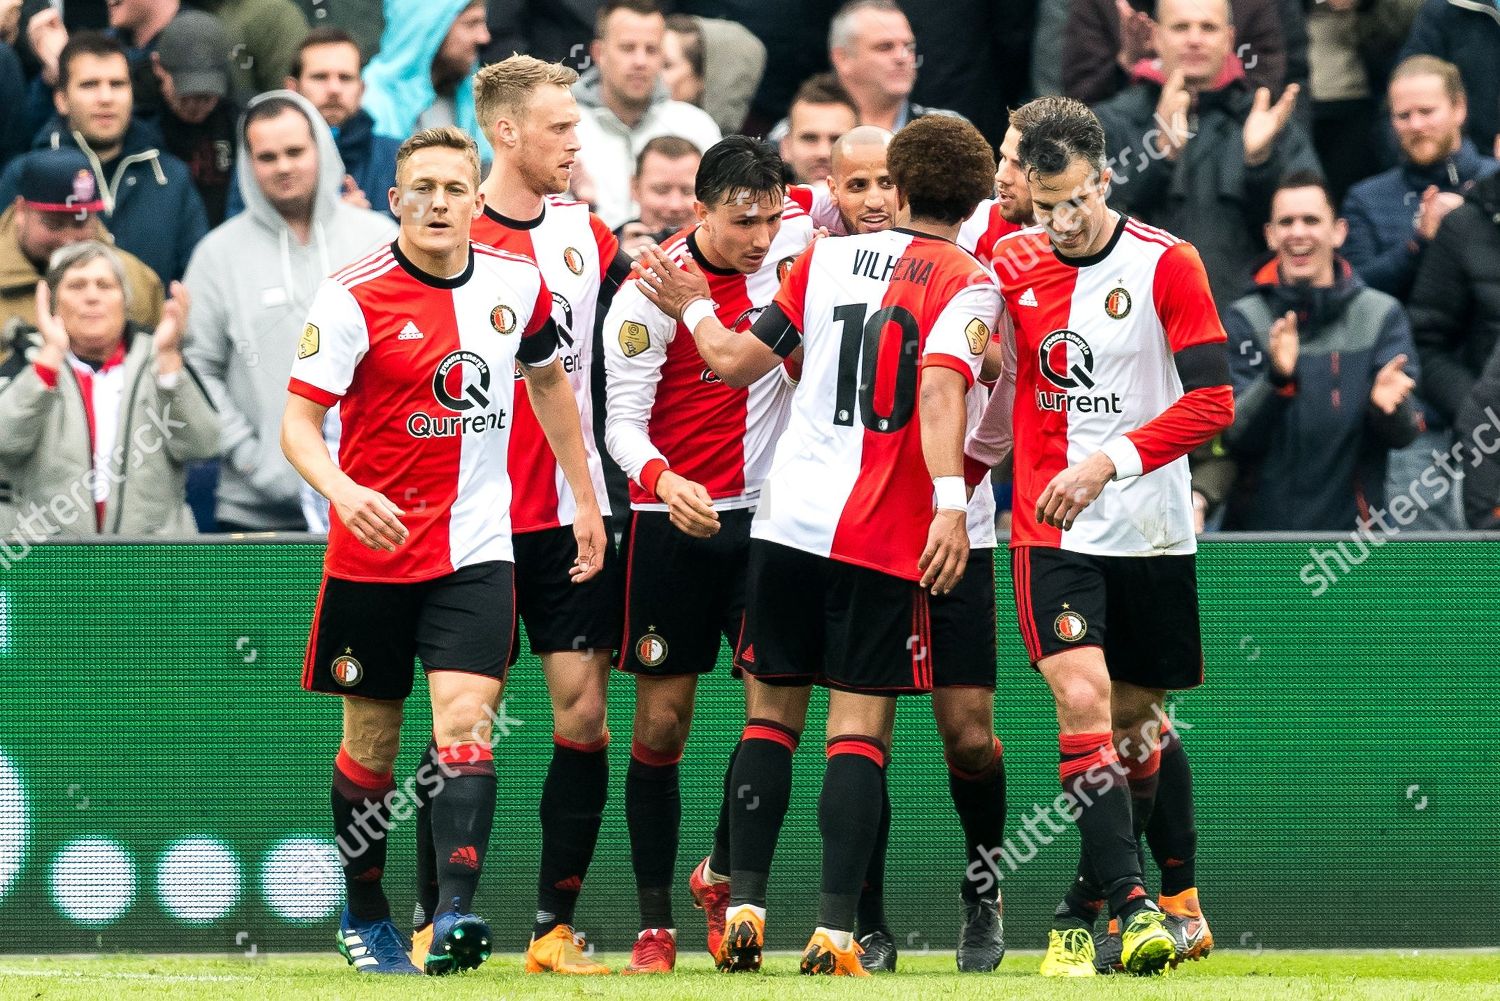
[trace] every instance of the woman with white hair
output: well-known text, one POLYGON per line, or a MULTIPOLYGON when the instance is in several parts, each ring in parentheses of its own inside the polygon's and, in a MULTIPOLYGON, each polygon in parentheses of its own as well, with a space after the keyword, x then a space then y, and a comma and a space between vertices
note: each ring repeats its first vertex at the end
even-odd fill
POLYGON ((187 464, 217 455, 219 418, 200 382, 184 362, 180 349, 189 301, 185 287, 175 281, 155 332, 140 328, 125 318, 129 295, 122 262, 111 246, 86 240, 56 250, 37 289, 37 328, 25 350, 14 353, 0 370, 0 473, 13 483, 17 538, 93 534, 192 534, 196 528, 183 498, 187 464))

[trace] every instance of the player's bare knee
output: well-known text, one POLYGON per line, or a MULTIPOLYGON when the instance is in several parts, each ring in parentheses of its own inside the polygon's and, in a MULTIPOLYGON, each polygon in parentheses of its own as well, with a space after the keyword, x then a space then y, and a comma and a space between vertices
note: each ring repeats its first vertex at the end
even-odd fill
POLYGON ((475 692, 454 696, 440 710, 434 712, 434 736, 438 746, 445 747, 468 743, 490 743, 493 722, 496 717, 495 708, 483 693, 475 692))
POLYGON ((402 704, 398 702, 346 699, 344 708, 343 729, 343 746, 349 755, 362 766, 378 773, 390 772, 399 752, 402 717, 402 704))
POLYGON ((654 699, 637 705, 633 735, 634 739, 656 751, 667 753, 680 752, 685 745, 691 727, 692 707, 690 703, 685 705, 669 699, 654 699))
POLYGON ((1053 689, 1056 700, 1059 719, 1065 730, 1073 732, 1093 732, 1112 729, 1107 679, 1103 685, 1094 677, 1084 674, 1072 674, 1054 682, 1053 689))
POLYGON ((993 763, 995 752, 995 739, 991 729, 972 720, 971 724, 957 729, 948 729, 941 732, 945 759, 950 766, 960 771, 971 773, 983 771, 993 763))
POLYGON ((555 731, 571 740, 586 743, 591 743, 603 737, 607 727, 607 704, 604 692, 590 687, 584 687, 569 692, 561 699, 554 697, 553 707, 555 731))

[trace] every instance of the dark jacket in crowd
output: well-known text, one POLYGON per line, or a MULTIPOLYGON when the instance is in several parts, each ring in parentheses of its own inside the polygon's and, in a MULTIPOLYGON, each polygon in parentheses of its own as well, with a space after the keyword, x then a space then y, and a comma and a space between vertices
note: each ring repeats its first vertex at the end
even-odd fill
POLYGON ((1468 400, 1477 377, 1484 370, 1500 340, 1500 174, 1491 174, 1469 190, 1464 204, 1449 212, 1424 254, 1407 306, 1422 365, 1421 396, 1451 423, 1468 400))
POLYGON ((1235 419, 1223 441, 1239 461, 1240 479, 1230 497, 1224 528, 1257 531, 1348 531, 1375 508, 1384 508, 1388 450, 1410 444, 1420 432, 1419 418, 1410 398, 1388 416, 1369 401, 1376 373, 1396 355, 1407 355, 1406 372, 1416 378, 1418 365, 1405 312, 1393 297, 1366 287, 1343 260, 1336 260, 1336 284, 1327 288, 1283 285, 1274 258, 1257 272, 1255 289, 1235 302, 1224 314, 1235 395, 1235 419), (1269 333, 1274 320, 1290 310, 1297 312, 1300 347, 1293 381, 1278 379, 1271 367, 1269 333))
POLYGON ((1418 11, 1400 59, 1419 54, 1434 55, 1453 63, 1459 68, 1467 95, 1468 114, 1465 132, 1480 150, 1491 150, 1500 127, 1500 10, 1486 0, 1427 0, 1418 11))
POLYGON ((25 130, 26 118, 21 112, 26 103, 27 89, 20 61, 13 49, 4 42, 0 42, 0 106, 8 110, 0 119, 0 172, 14 158, 27 149, 29 137, 25 130))
MULTIPOLYGON (((124 138, 122 153, 109 162, 101 162, 79 135, 70 130, 62 117, 57 117, 36 137, 34 148, 80 148, 93 167, 99 191, 107 207, 102 216, 117 245, 135 255, 153 269, 165 285, 182 277, 194 246, 209 230, 203 203, 183 162, 161 148, 160 136, 153 126, 138 120, 132 121, 124 138)), ((20 163, 14 161, 0 177, 0 205, 9 205, 17 195, 20 163)))
POLYGON ((1348 237, 1341 251, 1366 285, 1404 300, 1408 297, 1428 241, 1416 233, 1414 223, 1424 190, 1435 185, 1439 191, 1465 193, 1478 181, 1500 167, 1496 160, 1477 151, 1467 138, 1452 156, 1425 168, 1407 162, 1352 186, 1345 200, 1342 212, 1348 223, 1348 237))
POLYGON ((1462 448, 1457 460, 1465 471, 1461 493, 1466 524, 1473 529, 1500 530, 1500 351, 1492 355, 1461 409, 1455 422, 1456 437, 1462 448))
POLYGON ((1245 165, 1242 126, 1252 107, 1253 95, 1237 63, 1229 62, 1221 87, 1198 94, 1193 135, 1175 161, 1160 156, 1150 142, 1158 127, 1154 117, 1162 86, 1160 66, 1138 68, 1137 83, 1094 109, 1103 124, 1114 178, 1110 201, 1118 207, 1195 245, 1203 259, 1216 303, 1223 308, 1245 290, 1255 261, 1266 252, 1263 229, 1277 180, 1288 171, 1318 170, 1318 161, 1308 136, 1293 117, 1275 141, 1268 160, 1256 168, 1245 165))
POLYGON ((219 101, 210 115, 200 124, 190 124, 178 118, 164 105, 156 122, 164 138, 164 148, 184 163, 203 202, 210 229, 225 220, 228 195, 233 184, 234 151, 239 110, 225 97, 219 101))
MULTIPOLYGON (((1306 28, 1299 0, 1237 0, 1231 5, 1236 45, 1252 88, 1266 86, 1277 96, 1285 82, 1306 83, 1308 73, 1306 28)), ((1105 100, 1129 86, 1131 77, 1118 65, 1121 37, 1115 0, 1072 0, 1062 46, 1062 71, 1063 93, 1091 104, 1105 100)), ((1133 0, 1132 6, 1155 17, 1155 0, 1133 0)))

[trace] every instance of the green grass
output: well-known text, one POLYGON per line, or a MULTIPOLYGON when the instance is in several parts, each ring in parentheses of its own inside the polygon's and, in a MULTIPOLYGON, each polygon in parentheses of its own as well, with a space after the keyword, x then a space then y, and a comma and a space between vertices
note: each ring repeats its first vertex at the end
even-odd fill
MULTIPOLYGON (((1474 1001, 1500 997, 1500 951, 1253 952, 1242 950, 1217 953, 1164 979, 1146 980, 1114 976, 1083 982, 1043 980, 1035 975, 1040 953, 1011 954, 994 976, 955 975, 951 955, 902 955, 902 974, 860 982, 796 977, 796 956, 772 954, 765 974, 726 976, 713 972, 705 956, 683 957, 675 977, 570 979, 523 976, 519 956, 500 956, 472 974, 440 980, 383 980, 355 975, 337 956, 297 955, 252 958, 131 956, 39 958, 0 956, 0 999, 34 999, 256 999, 310 998, 329 999, 430 998, 496 1001, 524 998, 675 1001, 684 999, 801 1001, 816 998, 858 998, 862 1001, 904 1001, 909 998, 996 999, 1192 999, 1196 1001, 1398 1001, 1474 1001)), ((602 958, 617 967, 626 957, 610 955, 602 958)))

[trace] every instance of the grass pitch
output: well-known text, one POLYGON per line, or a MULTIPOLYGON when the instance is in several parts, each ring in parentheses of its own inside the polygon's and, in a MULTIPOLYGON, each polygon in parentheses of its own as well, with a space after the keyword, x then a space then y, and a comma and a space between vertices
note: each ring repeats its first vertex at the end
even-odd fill
MULTIPOLYGON (((900 973, 865 982, 797 977, 795 955, 772 954, 762 975, 722 975, 714 972, 706 956, 681 956, 676 976, 575 978, 522 975, 519 955, 498 956, 475 973, 438 980, 389 980, 358 976, 330 949, 330 955, 292 955, 250 958, 133 956, 33 958, 0 956, 0 999, 225 999, 432 999, 490 1001, 537 998, 600 1001, 684 1001, 688 999, 801 1001, 852 998, 868 1001, 905 1001, 912 998, 991 999, 1126 999, 1224 1001, 1475 1001, 1500 998, 1500 951, 1222 952, 1161 979, 1102 977, 1085 982, 1045 980, 1035 975, 1040 953, 1011 953, 996 974, 957 976, 950 955, 902 955, 900 973)), ((610 954, 603 960, 618 969, 628 957, 610 954)))

